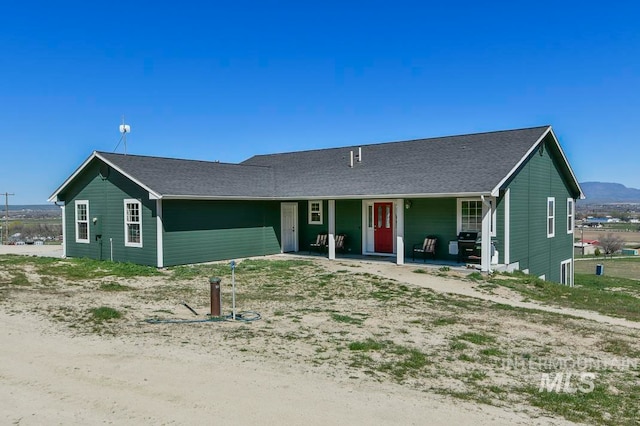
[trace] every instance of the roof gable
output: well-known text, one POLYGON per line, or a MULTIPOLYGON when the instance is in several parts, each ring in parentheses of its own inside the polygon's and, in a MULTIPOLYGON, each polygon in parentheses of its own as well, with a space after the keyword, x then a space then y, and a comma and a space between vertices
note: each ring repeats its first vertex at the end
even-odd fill
POLYGON ((138 185, 149 192, 151 198, 268 198, 272 196, 273 170, 263 167, 203 161, 98 152, 96 150, 51 196, 48 201, 55 201, 60 193, 94 160, 98 160, 113 168, 138 185))

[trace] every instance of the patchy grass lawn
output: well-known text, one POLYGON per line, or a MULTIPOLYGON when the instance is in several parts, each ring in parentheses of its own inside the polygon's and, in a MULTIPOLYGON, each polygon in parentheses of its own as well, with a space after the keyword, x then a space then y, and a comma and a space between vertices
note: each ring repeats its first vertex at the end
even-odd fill
POLYGON ((600 276, 575 273, 575 284, 573 288, 542 280, 536 277, 519 273, 504 274, 494 279, 489 278, 488 282, 510 288, 520 293, 526 298, 547 303, 551 305, 594 311, 611 316, 625 318, 634 321, 640 321, 640 282, 634 280, 609 276, 600 276))
POLYGON ((605 276, 625 278, 637 281, 636 282, 639 289, 640 287, 640 256, 636 256, 632 257, 616 258, 611 259, 611 258, 606 259, 602 257, 598 258, 591 258, 588 260, 576 260, 574 263, 575 272, 579 274, 591 275, 595 275, 596 265, 600 264, 604 266, 604 272, 605 276))
MULTIPOLYGON (((309 260, 255 259, 240 261, 236 269, 237 305, 240 310, 259 311, 262 321, 177 324, 149 324, 144 320, 152 318, 172 320, 205 318, 209 303, 209 276, 222 277, 223 312, 230 311, 231 272, 227 263, 175 267, 165 270, 105 262, 0 256, 0 306, 7 311, 27 311, 67 325, 72 332, 150 339, 160 345, 192 345, 202 348, 217 348, 284 368, 312 369, 336 380, 391 382, 400 386, 529 413, 532 417, 550 415, 593 424, 637 424, 640 389, 640 335, 638 331, 540 311, 530 310, 449 294, 442 294, 388 279, 366 272, 328 271, 319 263, 309 260), (594 373, 592 392, 547 391, 545 378, 571 374, 574 379, 584 373, 594 373), (197 317, 183 306, 183 301, 200 313, 197 317)), ((609 276, 580 280, 574 289, 515 275, 495 281, 538 301, 587 309, 610 304, 605 313, 638 318, 631 302, 638 299, 631 281, 611 281, 609 276)), ((446 271, 425 272, 425 279, 435 278, 446 271)))

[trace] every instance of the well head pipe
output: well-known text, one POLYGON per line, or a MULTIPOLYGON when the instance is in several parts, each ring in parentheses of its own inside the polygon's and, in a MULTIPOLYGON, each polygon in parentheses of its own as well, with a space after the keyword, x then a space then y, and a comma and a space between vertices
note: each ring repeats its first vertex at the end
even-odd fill
POLYGON ((211 306, 210 315, 214 317, 221 317, 221 304, 220 287, 221 279, 217 277, 212 277, 209 279, 210 287, 210 296, 211 306))

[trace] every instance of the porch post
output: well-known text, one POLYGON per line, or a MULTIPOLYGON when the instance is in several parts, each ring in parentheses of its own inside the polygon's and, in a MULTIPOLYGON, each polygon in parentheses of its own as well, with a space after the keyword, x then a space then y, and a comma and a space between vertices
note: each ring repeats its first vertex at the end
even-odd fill
POLYGON ((62 258, 66 258, 66 245, 67 241, 66 222, 66 204, 61 206, 62 220, 62 258))
POLYGON ((404 199, 397 199, 395 204, 396 206, 396 243, 397 265, 404 265, 404 199))
POLYGON ((504 194, 504 238, 504 244, 503 263, 508 266, 510 263, 510 206, 510 190, 511 189, 507 188, 504 194))
POLYGON ((328 217, 328 245, 329 259, 332 260, 336 259, 335 252, 335 200, 328 200, 328 210, 329 208, 328 217))
POLYGON ((481 247, 481 271, 486 272, 490 272, 491 270, 490 266, 491 258, 491 204, 482 195, 482 224, 481 247))
POLYGON ((157 256, 157 268, 164 268, 164 261, 163 263, 164 256, 163 249, 164 245, 163 240, 163 220, 162 203, 162 199, 156 199, 156 224, 157 256))

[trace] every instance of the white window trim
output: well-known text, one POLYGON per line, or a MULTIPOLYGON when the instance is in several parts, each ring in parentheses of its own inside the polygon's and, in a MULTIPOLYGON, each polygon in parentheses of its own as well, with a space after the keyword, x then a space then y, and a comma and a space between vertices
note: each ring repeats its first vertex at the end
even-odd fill
POLYGON ((574 199, 570 198, 567 198, 567 234, 572 234, 574 233, 575 223, 575 203, 574 199))
MULTIPOLYGON (((462 231, 462 203, 466 201, 476 201, 482 203, 482 198, 457 198, 457 235, 462 231)), ((491 205, 491 237, 496 237, 497 233, 497 224, 496 203, 495 198, 487 199, 491 205)), ((481 228, 477 232, 481 233, 481 228)))
POLYGON ((566 260, 561 262, 560 265, 560 278, 561 284, 566 285, 573 287, 574 283, 573 282, 573 259, 568 259, 566 260), (565 274, 566 282, 562 282, 562 273, 563 267, 565 270, 565 274), (567 267, 566 265, 568 265, 568 269, 567 267))
POLYGON ((322 225, 323 223, 323 204, 322 200, 309 200, 308 203, 308 223, 312 225, 322 225), (320 219, 317 221, 312 220, 312 205, 314 204, 318 204, 319 206, 319 211, 316 213, 319 213, 320 219))
POLYGON ((140 200, 134 199, 124 199, 124 236, 125 246, 130 247, 135 247, 142 248, 143 246, 142 208, 142 204, 140 200), (138 204, 139 222, 131 222, 127 221, 127 204, 138 204), (129 242, 128 224, 139 224, 140 228, 140 242, 129 242))
POLYGON ((90 224, 89 201, 87 200, 76 200, 74 204, 75 218, 75 239, 76 243, 80 243, 89 244, 90 242, 90 229, 89 222, 90 224), (87 238, 83 239, 79 238, 79 226, 78 226, 80 222, 87 224, 87 238), (86 206, 86 220, 80 221, 78 218, 78 205, 82 205, 86 206))
POLYGON ((556 222, 555 217, 555 197, 547 197, 547 200, 545 208, 546 209, 547 227, 547 238, 551 238, 555 236, 555 226, 556 222), (549 212, 549 203, 552 202, 553 206, 551 214, 549 212))

